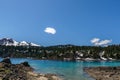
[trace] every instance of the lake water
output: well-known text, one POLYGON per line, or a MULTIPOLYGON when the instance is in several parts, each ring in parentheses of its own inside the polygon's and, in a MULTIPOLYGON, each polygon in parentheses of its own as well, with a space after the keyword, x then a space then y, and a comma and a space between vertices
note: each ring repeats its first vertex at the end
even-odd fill
MULTIPOLYGON (((64 78, 64 80, 93 80, 93 79, 89 77, 90 76, 86 74, 83 70, 84 67, 90 67, 105 66, 120 66, 120 61, 79 61, 75 62, 65 61, 60 61, 44 60, 35 60, 31 59, 19 58, 12 58, 11 60, 13 64, 17 64, 25 61, 28 61, 30 65, 34 68, 36 72, 41 73, 54 73, 58 75, 59 75, 59 76, 64 78)), ((1 58, 0 58, 1 61, 3 59, 1 58)))

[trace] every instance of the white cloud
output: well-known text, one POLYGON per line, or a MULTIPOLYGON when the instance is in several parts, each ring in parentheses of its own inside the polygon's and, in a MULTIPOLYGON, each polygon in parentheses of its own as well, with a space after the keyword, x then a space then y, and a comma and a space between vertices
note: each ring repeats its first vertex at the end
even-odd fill
POLYGON ((100 41, 100 39, 98 38, 93 38, 91 41, 91 43, 96 43, 100 41))
POLYGON ((91 44, 92 43, 96 46, 106 46, 113 41, 111 40, 101 40, 98 38, 94 38, 91 40, 91 44))
POLYGON ((56 34, 56 29, 55 29, 51 27, 46 27, 48 28, 45 28, 44 32, 48 33, 49 34, 56 34))
POLYGON ((99 45, 106 45, 112 42, 112 40, 103 40, 99 42, 99 45))

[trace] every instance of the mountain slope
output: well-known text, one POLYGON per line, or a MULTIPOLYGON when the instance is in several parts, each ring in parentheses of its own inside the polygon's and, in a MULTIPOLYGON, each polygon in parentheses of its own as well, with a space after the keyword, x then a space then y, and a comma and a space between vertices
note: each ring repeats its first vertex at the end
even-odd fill
POLYGON ((40 45, 33 43, 29 42, 31 43, 24 41, 18 42, 14 40, 11 38, 4 38, 0 39, 0 45, 9 46, 34 46, 39 47, 40 45))

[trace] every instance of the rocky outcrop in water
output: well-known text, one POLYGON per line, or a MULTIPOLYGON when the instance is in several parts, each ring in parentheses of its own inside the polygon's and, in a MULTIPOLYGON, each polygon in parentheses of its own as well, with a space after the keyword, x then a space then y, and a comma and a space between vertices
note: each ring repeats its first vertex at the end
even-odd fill
POLYGON ((10 58, 8 57, 6 58, 5 58, 0 62, 11 64, 10 58))
POLYGON ((33 72, 33 68, 31 68, 29 64, 27 63, 29 62, 24 62, 20 64, 11 64, 11 62, 9 58, 7 58, 3 59, 0 63, 0 80, 62 80, 59 78, 54 74, 40 74, 33 72))
POLYGON ((84 68, 84 69, 89 75, 97 80, 120 80, 120 67, 92 67, 90 68, 84 68))

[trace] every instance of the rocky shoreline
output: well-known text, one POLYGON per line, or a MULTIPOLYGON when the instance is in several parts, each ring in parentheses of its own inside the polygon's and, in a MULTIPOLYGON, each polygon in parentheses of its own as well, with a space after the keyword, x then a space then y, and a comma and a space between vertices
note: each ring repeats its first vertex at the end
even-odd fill
POLYGON ((84 68, 84 71, 88 73, 90 76, 96 80, 120 80, 120 67, 92 67, 88 68, 84 68))
POLYGON ((11 64, 11 62, 9 58, 4 58, 6 59, 2 59, 4 60, 0 62, 0 80, 63 80, 61 79, 56 75, 54 74, 40 74, 33 72, 35 70, 27 63, 29 62, 24 62, 20 64, 11 64))

